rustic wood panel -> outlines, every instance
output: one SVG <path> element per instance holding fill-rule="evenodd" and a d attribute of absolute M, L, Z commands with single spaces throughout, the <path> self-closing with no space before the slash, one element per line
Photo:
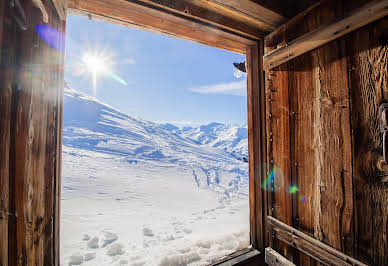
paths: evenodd
<path fill-rule="evenodd" d="M 288 75 L 287 66 L 283 65 L 273 71 L 266 72 L 266 88 L 267 116 L 266 118 L 269 124 L 267 132 L 267 143 L 269 152 L 267 158 L 269 166 L 267 177 L 267 184 L 263 189 L 268 192 L 268 213 L 291 226 L 292 212 L 292 207 L 291 194 L 288 193 L 291 185 L 290 167 L 289 118 L 288 80 Z M 280 251 L 285 257 L 292 257 L 292 254 L 289 254 L 287 245 L 283 243 L 278 243 L 274 239 L 273 247 Z"/>
<path fill-rule="evenodd" d="M 314 116 L 319 115 L 314 112 L 317 101 L 315 101 L 316 92 L 311 86 L 314 82 L 311 71 L 293 71 L 296 65 L 302 66 L 308 69 L 312 69 L 312 61 L 310 56 L 302 56 L 295 59 L 289 65 L 290 71 L 289 84 L 290 88 L 289 92 L 290 102 L 290 133 L 291 159 L 290 163 L 292 168 L 292 181 L 299 189 L 298 193 L 292 195 L 293 210 L 292 225 L 296 228 L 311 236 L 314 236 L 315 211 L 317 207 L 314 203 L 317 198 L 317 190 L 319 187 L 319 179 L 314 178 L 316 169 L 314 153 L 314 143 L 315 139 L 313 123 L 314 123 Z M 314 261 L 301 252 L 295 261 L 303 265 L 314 265 Z M 302 88 L 307 86 L 304 90 Z"/>
<path fill-rule="evenodd" d="M 352 101 L 352 119 L 354 151 L 354 175 L 355 193 L 356 225 L 355 229 L 356 237 L 356 258 L 371 265 L 386 265 L 388 260 L 388 167 L 383 163 L 382 152 L 382 138 L 379 131 L 378 110 L 380 103 L 388 101 L 388 42 L 388 19 L 386 18 L 365 27 L 347 37 L 347 46 L 349 70 L 349 78 Z"/>
<path fill-rule="evenodd" d="M 69 0 L 69 6 L 70 12 L 75 12 L 76 14 L 85 13 L 95 14 L 98 18 L 107 19 L 113 22 L 117 22 L 128 26 L 131 25 L 145 30 L 152 31 L 172 36 L 179 38 L 196 42 L 244 54 L 248 46 L 256 44 L 257 40 L 252 39 L 206 24 L 200 21 L 190 20 L 184 17 L 161 11 L 145 5 L 133 0 L 129 1 L 121 0 L 110 1 L 106 0 L 85 0 L 81 1 Z"/>
<path fill-rule="evenodd" d="M 268 224 L 268 228 L 274 235 L 276 237 L 288 244 L 295 247 L 304 253 L 316 259 L 321 262 L 325 265 L 335 265 L 339 266 L 348 265 L 354 265 L 365 266 L 367 265 L 323 243 L 292 227 L 287 225 L 276 219 L 270 216 L 266 217 L 266 223 Z"/>
<path fill-rule="evenodd" d="M 319 1 L 317 0 L 296 0 L 292 1 L 274 0 L 249 0 L 271 10 L 277 13 L 282 15 L 287 18 L 291 18 L 295 16 L 301 12 L 305 10 L 317 2 Z"/>
<path fill-rule="evenodd" d="M 249 0 L 241 0 L 237 1 L 231 0 L 202 0 L 203 5 L 210 9 L 213 8 L 218 11 L 225 16 L 233 18 L 239 20 L 244 21 L 249 24 L 268 32 L 276 29 L 276 27 L 280 25 L 286 21 L 286 18 L 272 10 L 268 9 L 261 5 L 253 2 Z"/>
<path fill-rule="evenodd" d="M 203 21 L 212 25 L 232 31 L 241 35 L 256 39 L 260 36 L 264 36 L 265 32 L 243 22 L 239 21 L 226 17 L 221 14 L 211 10 L 205 8 L 200 1 L 190 0 L 141 0 L 142 2 L 149 3 L 168 10 L 176 12 L 181 15 L 187 16 L 187 17 Z"/>
<path fill-rule="evenodd" d="M 342 17 L 336 16 L 334 20 L 327 24 L 322 25 L 318 28 L 303 35 L 291 41 L 271 52 L 264 55 L 264 69 L 269 69 L 288 61 L 302 54 L 310 51 L 329 42 L 361 27 L 378 19 L 388 15 L 388 0 L 376 0 L 363 6 L 358 9 L 354 10 Z"/>
<path fill-rule="evenodd" d="M 14 212 L 9 208 L 12 200 L 10 193 L 10 185 L 9 180 L 11 168 L 10 170 L 9 160 L 11 136 L 11 109 L 12 87 L 12 80 L 13 76 L 12 69 L 10 62 L 13 58 L 12 57 L 14 46 L 13 36 L 14 28 L 11 24 L 9 14 L 6 10 L 9 8 L 9 3 L 4 1 L 0 2 L 0 265 L 4 266 L 8 265 L 9 258 L 8 253 L 8 238 L 9 224 L 15 222 Z"/>
<path fill-rule="evenodd" d="M 32 1 L 23 1 L 23 8 L 28 16 L 28 29 L 24 31 L 16 24 L 7 1 L 1 1 L 0 6 L 0 46 L 1 50 L 0 61 L 0 170 L 0 265 L 54 265 L 59 249 L 54 248 L 54 224 L 58 226 L 59 216 L 54 217 L 55 205 L 58 201 L 54 202 L 56 192 L 53 185 L 60 177 L 56 167 L 60 155 L 58 151 L 58 109 L 58 97 L 63 89 L 63 54 L 61 49 L 55 49 L 57 43 L 63 43 L 64 39 L 55 34 L 50 35 L 50 45 L 39 36 L 35 26 L 43 23 L 41 10 L 35 7 Z M 61 22 L 53 4 L 44 2 L 49 21 L 47 25 L 54 31 L 62 31 L 65 24 Z M 7 213 L 5 217 L 3 207 Z"/>
<path fill-rule="evenodd" d="M 339 18 L 343 17 L 345 13 L 349 13 L 362 6 L 367 3 L 371 2 L 373 0 L 327 0 L 323 1 L 318 1 L 308 8 L 302 11 L 297 15 L 266 36 L 264 41 L 269 44 L 264 46 L 271 47 L 271 51 L 277 49 L 309 32 L 317 30 L 320 27 L 334 21 Z M 310 24 L 308 28 L 305 25 L 306 20 L 310 20 L 314 19 L 318 22 L 314 25 Z M 277 39 L 281 31 L 284 35 L 284 39 Z"/>
<path fill-rule="evenodd" d="M 263 104 L 264 94 L 263 88 L 264 86 L 261 60 L 263 45 L 254 45 L 247 48 L 246 52 L 247 66 L 247 97 L 248 119 L 248 139 L 249 161 L 249 190 L 250 212 L 250 227 L 251 243 L 254 248 L 263 251 L 265 247 L 264 244 L 264 230 L 263 212 L 264 214 L 263 193 L 261 189 L 263 176 L 265 175 L 264 163 L 265 153 L 265 125 L 264 121 L 265 107 Z"/>
<path fill-rule="evenodd" d="M 346 52 L 344 39 L 327 44 L 305 55 L 301 56 L 266 73 L 273 73 L 273 77 L 267 77 L 268 84 L 279 83 L 284 93 L 283 99 L 288 98 L 289 106 L 286 110 L 289 114 L 289 125 L 283 126 L 282 131 L 289 131 L 289 135 L 284 135 L 279 143 L 287 143 L 289 150 L 287 156 L 285 149 L 276 156 L 288 157 L 291 173 L 290 182 L 297 187 L 297 192 L 291 195 L 292 199 L 292 221 L 287 223 L 307 234 L 349 255 L 354 256 L 354 233 L 353 192 L 350 113 Z M 320 9 L 314 8 L 292 20 L 267 38 L 265 44 L 268 52 L 284 45 L 287 41 L 308 31 L 316 28 L 337 16 L 341 16 L 344 11 L 342 3 L 330 1 Z M 314 265 L 315 261 L 303 254 L 299 254 L 294 261 L 301 265 Z M 274 137 L 272 144 L 273 148 L 269 153 L 281 148 Z M 288 70 L 286 81 L 282 70 Z M 273 100 L 271 106 L 280 105 Z M 272 159 L 276 161 L 275 154 Z M 267 122 L 272 123 L 273 119 Z"/>

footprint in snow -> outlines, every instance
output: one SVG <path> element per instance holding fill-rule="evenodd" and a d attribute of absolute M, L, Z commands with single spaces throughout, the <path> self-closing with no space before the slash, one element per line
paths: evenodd
<path fill-rule="evenodd" d="M 152 229 L 146 227 L 145 226 L 142 230 L 144 236 L 153 237 L 154 235 L 153 231 L 152 230 Z"/>
<path fill-rule="evenodd" d="M 104 235 L 102 247 L 104 247 L 112 243 L 118 239 L 118 238 L 117 234 L 110 232 L 103 232 Z"/>
<path fill-rule="evenodd" d="M 99 248 L 99 238 L 96 236 L 94 237 L 88 241 L 87 246 L 90 248 L 94 248 L 92 249 Z"/>
<path fill-rule="evenodd" d="M 96 253 L 92 252 L 88 253 L 85 253 L 84 257 L 84 261 L 89 261 L 95 258 L 96 257 Z"/>
<path fill-rule="evenodd" d="M 84 260 L 84 258 L 82 254 L 80 253 L 74 253 L 74 254 L 70 256 L 69 260 L 69 264 L 68 264 L 69 266 L 74 265 L 78 265 L 82 264 L 82 263 Z"/>
<path fill-rule="evenodd" d="M 125 252 L 123 248 L 123 245 L 119 243 L 115 243 L 111 245 L 110 245 L 109 249 L 108 249 L 106 254 L 110 256 L 115 256 L 124 254 Z"/>

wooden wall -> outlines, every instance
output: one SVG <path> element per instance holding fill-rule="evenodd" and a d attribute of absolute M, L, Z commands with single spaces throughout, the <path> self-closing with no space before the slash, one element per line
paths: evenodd
<path fill-rule="evenodd" d="M 52 29 L 47 33 L 45 42 L 37 33 L 36 25 L 43 24 L 41 11 L 33 5 L 33 0 L 20 1 L 24 10 L 28 29 L 24 31 L 17 25 L 15 17 L 20 17 L 20 12 L 11 6 L 9 1 L 0 1 L 0 142 L 0 265 L 53 265 L 59 261 L 55 251 L 59 249 L 59 227 L 58 223 L 60 191 L 59 175 L 60 171 L 60 162 L 57 155 L 60 151 L 61 113 L 61 100 L 63 88 L 63 55 L 64 39 L 55 34 L 55 30 L 64 34 L 65 30 L 65 23 L 60 21 L 53 4 L 49 1 L 43 1 L 50 17 L 47 25 Z"/>
<path fill-rule="evenodd" d="M 267 149 L 268 175 L 273 169 L 276 175 L 266 188 L 267 194 L 267 214 L 321 241 L 342 252 L 370 265 L 388 265 L 388 167 L 384 164 L 382 156 L 382 138 L 378 125 L 378 107 L 383 102 L 388 102 L 388 18 L 384 18 L 310 52 L 270 70 L 265 73 L 267 140 Z M 265 44 L 265 53 L 272 50 L 344 13 L 364 1 L 330 1 L 319 8 L 301 15 L 267 38 Z M 267 234 L 268 244 L 299 265 L 315 265 L 317 262 Z M 289 190 L 294 185 L 297 191 Z"/>

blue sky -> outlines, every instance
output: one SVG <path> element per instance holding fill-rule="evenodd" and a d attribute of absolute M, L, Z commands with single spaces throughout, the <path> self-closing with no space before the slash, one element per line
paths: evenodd
<path fill-rule="evenodd" d="M 70 15 L 67 20 L 66 49 L 66 62 L 65 79 L 71 88 L 93 95 L 100 100 L 113 106 L 130 115 L 157 122 L 169 122 L 179 126 L 204 124 L 216 121 L 222 123 L 243 125 L 247 123 L 246 96 L 246 76 L 237 77 L 232 62 L 243 62 L 246 56 L 162 35 L 100 22 L 81 17 Z M 97 76 L 96 89 L 93 88 L 92 76 L 81 63 L 84 55 L 94 53 L 105 59 L 106 70 L 99 72 Z"/>

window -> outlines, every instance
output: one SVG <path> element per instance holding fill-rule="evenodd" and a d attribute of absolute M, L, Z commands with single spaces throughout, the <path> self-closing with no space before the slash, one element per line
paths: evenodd
<path fill-rule="evenodd" d="M 249 246 L 248 157 L 246 110 L 246 82 L 244 74 L 234 70 L 232 63 L 245 61 L 243 56 L 180 40 L 72 16 L 68 16 L 64 106 L 61 241 L 62 261 L 67 264 L 100 265 L 118 264 L 141 265 L 180 265 L 184 264 L 203 265 L 235 251 Z"/>

